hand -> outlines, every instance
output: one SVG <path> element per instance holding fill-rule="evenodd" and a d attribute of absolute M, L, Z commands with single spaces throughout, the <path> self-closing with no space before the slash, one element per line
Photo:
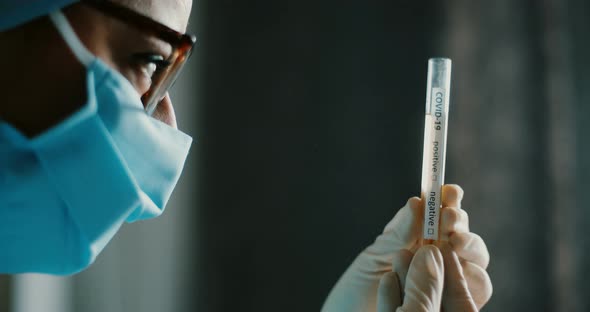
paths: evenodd
<path fill-rule="evenodd" d="M 395 272 L 389 272 L 383 275 L 379 286 L 378 295 L 377 312 L 427 312 L 440 310 L 444 278 L 444 267 L 442 255 L 438 248 L 432 245 L 425 245 L 419 249 L 413 257 L 410 264 L 408 273 L 405 279 L 405 294 L 403 302 L 401 296 L 402 292 L 400 280 Z M 463 311 L 471 311 L 467 309 Z"/>
<path fill-rule="evenodd" d="M 405 295 L 403 300 L 400 280 L 396 272 L 389 272 L 384 274 L 379 285 L 377 309 L 378 312 L 428 312 L 441 310 L 441 300 L 444 311 L 471 312 L 478 311 L 478 306 L 471 294 L 470 286 L 473 287 L 474 283 L 469 284 L 463 272 L 462 266 L 457 256 L 448 243 L 440 246 L 442 250 L 433 245 L 426 245 L 420 248 L 414 256 L 408 257 L 408 253 L 393 256 L 411 260 L 405 279 Z M 476 293 L 485 293 L 484 288 Z M 491 283 L 488 288 L 491 296 Z"/>
<path fill-rule="evenodd" d="M 324 304 L 322 311 L 377 311 L 377 294 L 381 278 L 392 270 L 397 273 L 401 286 L 404 290 L 414 251 L 418 250 L 420 237 L 422 206 L 419 198 L 411 198 L 406 205 L 402 207 L 375 242 L 361 253 L 354 261 L 337 283 Z M 463 192 L 460 187 L 453 185 L 445 185 L 443 191 L 443 207 L 441 211 L 441 238 L 450 242 L 441 246 L 445 269 L 448 273 L 445 276 L 442 304 L 446 312 L 451 312 L 462 302 L 471 298 L 478 309 L 490 299 L 492 291 L 490 279 L 485 270 L 489 260 L 487 249 L 481 238 L 475 234 L 469 232 L 468 216 L 460 207 Z M 402 297 L 401 293 L 395 296 Z M 391 273 L 387 275 L 391 278 Z"/>

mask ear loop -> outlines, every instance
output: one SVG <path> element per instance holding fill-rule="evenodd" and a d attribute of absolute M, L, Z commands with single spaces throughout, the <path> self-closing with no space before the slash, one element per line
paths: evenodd
<path fill-rule="evenodd" d="M 59 10 L 53 12 L 48 15 L 50 19 L 60 34 L 75 56 L 81 63 L 87 67 L 94 61 L 96 57 L 86 48 L 74 31 L 71 25 L 63 13 Z"/>

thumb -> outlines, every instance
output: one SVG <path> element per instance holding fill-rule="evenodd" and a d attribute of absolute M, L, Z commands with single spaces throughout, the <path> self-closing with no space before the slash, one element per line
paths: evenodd
<path fill-rule="evenodd" d="M 396 272 L 388 272 L 382 276 L 379 286 L 378 290 L 377 307 L 377 312 L 394 312 L 401 304 L 401 284 L 397 275 Z"/>
<path fill-rule="evenodd" d="M 403 305 L 396 312 L 423 312 L 440 311 L 444 277 L 444 267 L 442 254 L 438 248 L 432 245 L 427 245 L 418 249 L 411 263 L 406 277 L 405 294 Z"/>
<path fill-rule="evenodd" d="M 445 311 L 466 311 L 464 312 L 478 311 L 473 298 L 470 292 L 463 270 L 460 260 L 449 244 L 444 241 L 441 245 L 441 250 L 445 260 L 445 268 L 446 272 L 445 281 L 444 300 L 443 304 Z"/>

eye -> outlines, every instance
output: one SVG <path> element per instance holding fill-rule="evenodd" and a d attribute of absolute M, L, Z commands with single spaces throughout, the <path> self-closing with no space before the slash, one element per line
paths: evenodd
<path fill-rule="evenodd" d="M 169 61 L 165 60 L 163 56 L 159 54 L 153 53 L 137 53 L 133 57 L 140 69 L 144 75 L 151 79 L 158 73 L 164 70 L 171 64 Z"/>

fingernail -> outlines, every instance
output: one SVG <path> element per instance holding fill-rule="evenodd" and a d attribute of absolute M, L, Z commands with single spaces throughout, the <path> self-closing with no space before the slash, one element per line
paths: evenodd
<path fill-rule="evenodd" d="M 459 185 L 455 185 L 458 190 L 458 201 L 461 201 L 463 199 L 464 195 L 464 191 Z"/>

